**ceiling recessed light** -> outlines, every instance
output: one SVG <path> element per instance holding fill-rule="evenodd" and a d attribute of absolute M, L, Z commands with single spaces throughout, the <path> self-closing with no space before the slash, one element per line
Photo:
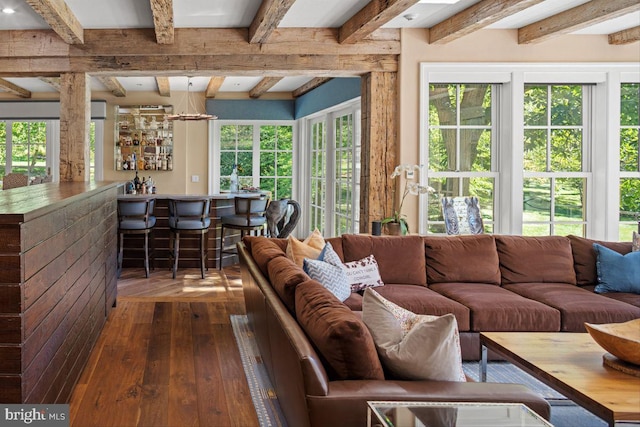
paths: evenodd
<path fill-rule="evenodd" d="M 2 9 L 2 12 L 6 14 L 11 14 L 15 13 L 15 10 L 11 8 L 7 7 L 6 7 Z"/>

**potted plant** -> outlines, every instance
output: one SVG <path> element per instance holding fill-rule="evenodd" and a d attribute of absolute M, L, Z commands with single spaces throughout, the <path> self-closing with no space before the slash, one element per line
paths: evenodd
<path fill-rule="evenodd" d="M 403 192 L 400 198 L 398 207 L 391 216 L 384 218 L 381 222 L 386 229 L 386 234 L 397 235 L 405 235 L 409 233 L 409 227 L 404 214 L 402 214 L 402 208 L 406 197 L 410 194 L 417 195 L 435 191 L 432 187 L 421 185 L 414 181 L 418 175 L 421 165 L 400 164 L 396 167 L 390 177 L 392 180 L 404 173 L 413 173 L 413 177 L 405 179 L 405 183 Z"/>

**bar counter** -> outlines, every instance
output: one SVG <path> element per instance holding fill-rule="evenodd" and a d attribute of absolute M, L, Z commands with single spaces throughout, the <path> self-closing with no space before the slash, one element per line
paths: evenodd
<path fill-rule="evenodd" d="M 240 192 L 238 193 L 228 193 L 201 195 L 155 194 L 121 195 L 117 198 L 156 198 L 154 213 L 156 221 L 150 240 L 151 252 L 151 266 L 157 268 L 171 268 L 169 253 L 171 235 L 168 224 L 168 200 L 172 198 L 186 199 L 191 198 L 207 198 L 211 199 L 210 214 L 211 222 L 206 241 L 208 257 L 206 266 L 210 269 L 217 268 L 220 258 L 220 217 L 234 213 L 234 197 L 258 197 L 262 193 L 252 192 Z M 199 259 L 199 236 L 183 234 L 180 239 L 179 273 L 181 268 L 200 268 Z M 143 268 L 144 254 L 141 250 L 143 236 L 126 235 L 124 241 L 123 268 Z M 241 238 L 238 230 L 227 229 L 225 233 L 225 248 L 232 247 Z M 222 259 L 222 266 L 238 263 L 237 255 L 229 253 L 225 253 Z"/>
<path fill-rule="evenodd" d="M 0 191 L 0 403 L 67 403 L 116 298 L 116 274 L 117 224 L 116 207 L 119 184 L 113 183 L 80 182 L 76 183 L 48 183 Z"/>

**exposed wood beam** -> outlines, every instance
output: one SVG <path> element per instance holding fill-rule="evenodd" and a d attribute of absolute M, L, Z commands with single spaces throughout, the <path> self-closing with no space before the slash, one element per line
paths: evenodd
<path fill-rule="evenodd" d="M 40 77 L 40 80 L 48 84 L 53 87 L 58 91 L 60 91 L 60 78 L 58 77 Z"/>
<path fill-rule="evenodd" d="M 119 97 L 126 97 L 126 91 L 122 85 L 119 82 L 116 77 L 104 76 L 97 76 L 98 80 L 107 87 L 107 88 L 114 96 Z"/>
<path fill-rule="evenodd" d="M 157 43 L 162 44 L 172 44 L 174 41 L 174 30 L 173 7 L 173 0 L 150 0 L 150 4 L 153 16 L 156 39 Z"/>
<path fill-rule="evenodd" d="M 67 5 L 64 0 L 25 0 L 32 7 L 35 12 L 39 14 L 50 27 L 68 44 L 80 44 L 84 43 L 83 27 Z"/>
<path fill-rule="evenodd" d="M 0 58 L 0 77 L 39 77 L 45 75 L 58 75 L 63 72 L 88 72 L 95 76 L 147 76 L 151 74 L 157 76 L 184 76 L 187 69 L 190 76 L 232 75 L 245 76 L 262 76 L 267 72 L 272 76 L 282 76 L 341 77 L 360 76 L 364 73 L 374 71 L 390 71 L 394 72 L 398 70 L 398 55 L 286 55 L 240 55 L 196 56 L 190 55 L 169 57 L 161 55 L 145 57 L 94 56 L 90 57 L 62 58 Z"/>
<path fill-rule="evenodd" d="M 544 0 L 484 0 L 479 2 L 435 25 L 429 29 L 429 42 L 433 44 L 436 43 L 447 43 L 481 29 L 510 15 L 517 13 L 543 1 Z"/>
<path fill-rule="evenodd" d="M 210 78 L 209 82 L 205 91 L 205 97 L 208 98 L 214 98 L 218 92 L 225 79 L 225 77 L 221 76 L 214 76 Z"/>
<path fill-rule="evenodd" d="M 343 24 L 339 31 L 339 36 L 338 40 L 340 44 L 352 44 L 360 41 L 379 28 L 418 2 L 418 0 L 373 0 L 364 7 Z"/>
<path fill-rule="evenodd" d="M 31 92 L 4 79 L 0 78 L 0 89 L 14 94 L 19 96 L 23 98 L 31 98 Z"/>
<path fill-rule="evenodd" d="M 159 95 L 165 97 L 169 97 L 170 95 L 170 88 L 169 77 L 157 76 L 155 78 L 158 89 Z"/>
<path fill-rule="evenodd" d="M 276 54 L 307 55 L 311 52 L 315 55 L 325 55 L 400 54 L 400 32 L 396 29 L 381 29 L 359 43 L 342 45 L 337 42 L 338 28 L 285 28 L 274 31 L 267 44 L 247 44 L 248 29 L 232 28 L 221 29 L 209 28 L 176 28 L 174 44 L 160 45 L 156 43 L 153 29 L 124 29 L 84 30 L 85 42 L 82 46 L 67 45 L 50 30 L 10 30 L 0 31 L 0 57 L 60 57 L 65 58 L 83 56 L 133 56 L 137 57 L 159 55 L 171 56 L 176 55 L 253 55 Z"/>
<path fill-rule="evenodd" d="M 609 44 L 618 45 L 626 44 L 631 43 L 636 41 L 640 41 L 640 26 L 638 26 L 607 35 Z"/>
<path fill-rule="evenodd" d="M 281 81 L 283 77 L 264 77 L 259 83 L 250 90 L 249 95 L 252 98 L 258 98 L 268 91 L 271 88 L 280 81 Z"/>
<path fill-rule="evenodd" d="M 293 4 L 296 0 L 263 0 L 249 28 L 249 35 L 248 39 L 249 43 L 265 43 Z"/>
<path fill-rule="evenodd" d="M 612 19 L 640 10 L 640 2 L 637 0 L 592 0 L 588 2 L 550 17 L 523 27 L 518 30 L 518 42 L 521 44 L 544 41 L 556 36 L 576 31 L 592 25 L 596 24 Z"/>
<path fill-rule="evenodd" d="M 300 96 L 312 90 L 330 80 L 332 78 L 324 77 L 317 77 L 319 78 L 314 78 L 308 82 L 299 87 L 292 92 L 292 96 L 295 98 Z"/>

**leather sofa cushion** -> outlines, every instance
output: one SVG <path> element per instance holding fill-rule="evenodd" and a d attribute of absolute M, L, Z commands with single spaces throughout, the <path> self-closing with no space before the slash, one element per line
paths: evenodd
<path fill-rule="evenodd" d="M 450 313 L 455 315 L 459 331 L 468 331 L 470 326 L 470 314 L 468 308 L 426 287 L 418 285 L 390 284 L 384 286 L 375 288 L 376 292 L 388 300 L 416 314 L 441 316 Z"/>
<path fill-rule="evenodd" d="M 265 237 L 261 236 L 255 238 L 251 243 L 251 253 L 259 268 L 265 277 L 268 277 L 268 263 L 273 259 L 277 257 L 286 257 L 286 253 L 282 249 L 273 239 L 269 239 Z"/>
<path fill-rule="evenodd" d="M 291 314 L 295 315 L 295 289 L 297 285 L 309 279 L 309 276 L 304 272 L 302 268 L 297 265 L 287 257 L 277 257 L 268 262 L 268 276 L 272 286 Z"/>
<path fill-rule="evenodd" d="M 469 308 L 471 319 L 471 331 L 495 331 L 556 332 L 560 330 L 561 322 L 559 311 L 534 300 L 528 299 L 501 287 L 483 284 L 467 283 L 442 283 L 431 285 L 430 288 L 443 295 L 456 301 Z"/>
<path fill-rule="evenodd" d="M 494 237 L 490 235 L 480 235 L 472 236 L 430 236 L 424 237 L 426 260 L 427 284 L 450 282 L 463 282 L 484 283 L 500 285 L 501 280 L 499 260 Z"/>
<path fill-rule="evenodd" d="M 569 234 L 568 239 L 570 240 L 574 263 L 574 267 L 576 275 L 577 284 L 581 286 L 597 284 L 597 266 L 596 268 L 597 255 L 593 247 L 593 243 L 598 243 L 623 255 L 632 251 L 632 242 L 609 242 L 589 239 Z"/>
<path fill-rule="evenodd" d="M 376 236 L 345 234 L 342 237 L 342 246 L 345 262 L 356 261 L 373 254 L 378 264 L 382 281 L 386 283 L 398 283 L 418 285 L 426 285 L 426 273 L 424 243 L 421 236 Z"/>
<path fill-rule="evenodd" d="M 560 311 L 562 320 L 561 331 L 566 332 L 586 332 L 584 322 L 594 323 L 598 324 L 623 322 L 640 317 L 640 308 L 593 293 L 579 287 L 563 283 L 531 283 L 526 286 L 514 285 L 507 285 L 505 288 L 526 298 L 533 299 Z"/>
<path fill-rule="evenodd" d="M 250 252 L 252 251 L 252 243 L 257 239 L 263 239 L 266 237 L 262 236 L 244 235 L 242 241 Z M 275 238 L 268 239 L 277 245 L 277 246 L 281 248 L 283 252 L 286 251 L 287 243 L 287 239 Z"/>
<path fill-rule="evenodd" d="M 331 380 L 360 380 L 369 379 L 380 380 L 384 379 L 384 373 L 371 334 L 360 318 L 318 282 L 309 280 L 297 285 L 295 292 L 295 300 L 296 316 L 299 323 L 326 362 L 327 374 Z"/>
<path fill-rule="evenodd" d="M 640 307 L 640 294 L 631 293 L 625 292 L 608 292 L 599 295 L 623 302 L 639 307 Z M 581 286 L 581 288 L 594 293 L 595 285 L 587 285 L 585 286 Z"/>
<path fill-rule="evenodd" d="M 502 285 L 518 283 L 539 283 L 543 282 L 576 284 L 576 277 L 573 265 L 573 257 L 569 238 L 562 236 L 544 236 L 538 237 L 526 236 L 497 235 L 495 239 L 499 257 L 502 280 Z"/>

